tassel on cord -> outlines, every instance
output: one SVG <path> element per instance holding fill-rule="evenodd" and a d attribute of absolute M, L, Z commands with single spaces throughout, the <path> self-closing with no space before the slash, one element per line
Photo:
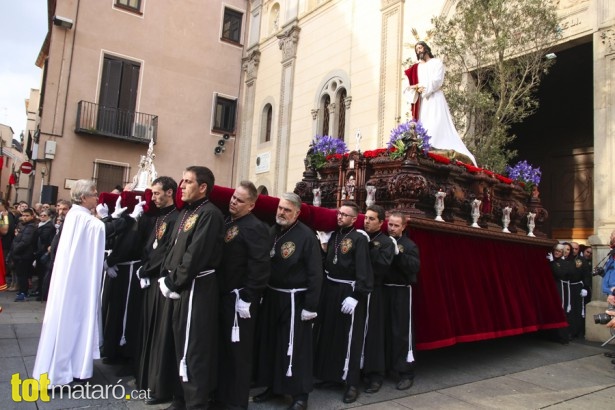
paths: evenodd
<path fill-rule="evenodd" d="M 231 342 L 235 343 L 240 341 L 240 334 L 239 327 L 238 314 L 236 308 L 235 311 L 234 321 L 231 334 Z M 235 293 L 236 297 L 235 304 L 236 307 L 238 303 L 240 298 L 239 290 L 238 289 L 234 289 L 231 293 Z"/>
<path fill-rule="evenodd" d="M 187 367 L 185 358 L 183 358 L 180 362 L 179 370 L 179 374 L 182 379 L 183 382 L 187 382 L 189 381 L 187 371 Z"/>
<path fill-rule="evenodd" d="M 406 361 L 409 363 L 415 362 L 414 361 L 413 350 L 409 350 L 408 352 Z"/>
<path fill-rule="evenodd" d="M 231 342 L 239 342 L 240 340 L 239 326 L 235 325 L 233 325 L 232 329 L 231 338 Z"/>

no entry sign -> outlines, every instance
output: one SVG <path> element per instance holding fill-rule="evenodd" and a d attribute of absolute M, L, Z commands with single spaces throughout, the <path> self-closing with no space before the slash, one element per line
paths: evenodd
<path fill-rule="evenodd" d="M 33 169 L 33 164 L 29 162 L 26 161 L 22 163 L 20 167 L 20 171 L 24 174 L 26 174 L 26 175 L 31 173 Z"/>

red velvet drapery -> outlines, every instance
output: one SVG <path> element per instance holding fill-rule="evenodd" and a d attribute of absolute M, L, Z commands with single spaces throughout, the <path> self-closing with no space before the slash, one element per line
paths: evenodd
<path fill-rule="evenodd" d="M 421 265 L 418 285 L 413 288 L 416 347 L 420 350 L 433 349 L 452 345 L 457 343 L 481 340 L 567 326 L 565 317 L 546 256 L 549 247 L 452 233 L 414 228 L 408 234 L 419 246 Z M 321 208 L 303 204 L 300 219 L 316 230 L 330 231 L 336 229 L 336 209 Z M 274 223 L 279 198 L 260 195 L 253 213 L 269 224 Z M 225 213 L 234 190 L 216 185 L 209 199 Z M 129 212 L 136 202 L 134 192 L 123 192 L 122 195 Z M 118 195 L 104 194 L 101 199 L 108 203 L 111 213 Z M 362 213 L 355 224 L 357 228 L 363 228 Z M 146 199 L 152 198 L 148 191 Z"/>

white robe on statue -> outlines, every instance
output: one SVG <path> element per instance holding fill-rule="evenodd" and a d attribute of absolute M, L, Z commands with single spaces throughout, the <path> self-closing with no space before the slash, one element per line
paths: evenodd
<path fill-rule="evenodd" d="M 444 80 L 445 68 L 441 60 L 437 58 L 432 58 L 425 62 L 418 63 L 418 85 L 425 88 L 421 96 L 419 119 L 431 138 L 430 141 L 431 146 L 438 149 L 453 150 L 461 154 L 468 156 L 476 166 L 475 159 L 461 139 L 454 125 L 447 102 L 441 88 Z"/>
<path fill-rule="evenodd" d="M 74 205 L 66 216 L 57 250 L 38 349 L 32 377 L 39 379 L 41 374 L 47 373 L 52 385 L 62 385 L 72 382 L 74 378 L 85 379 L 93 376 L 93 360 L 100 358 L 99 346 L 100 342 L 100 297 L 104 255 L 105 237 L 104 223 L 93 216 L 89 210 L 79 205 Z"/>

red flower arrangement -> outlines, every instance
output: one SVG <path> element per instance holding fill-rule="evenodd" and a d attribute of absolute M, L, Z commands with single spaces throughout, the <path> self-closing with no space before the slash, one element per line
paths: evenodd
<path fill-rule="evenodd" d="M 364 158 L 374 158 L 383 153 L 387 153 L 387 149 L 385 148 L 377 148 L 379 149 L 369 150 L 364 152 L 363 154 Z"/>

